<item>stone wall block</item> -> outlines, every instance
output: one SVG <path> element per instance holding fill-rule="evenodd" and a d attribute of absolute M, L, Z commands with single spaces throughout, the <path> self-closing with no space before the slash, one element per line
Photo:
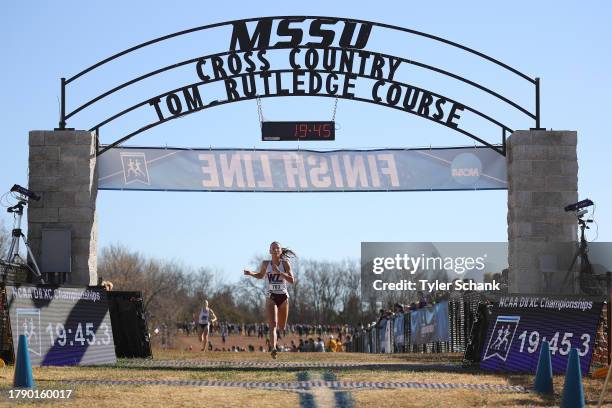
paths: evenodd
<path fill-rule="evenodd" d="M 75 193 L 62 191 L 63 192 L 47 192 L 44 197 L 44 203 L 46 207 L 66 207 L 70 208 L 75 206 Z"/>
<path fill-rule="evenodd" d="M 71 208 L 59 208 L 59 222 L 74 222 L 78 223 L 87 222 L 93 218 L 93 214 L 94 210 L 90 208 L 78 207 Z"/>
<path fill-rule="evenodd" d="M 29 134 L 29 146 L 44 146 L 45 144 L 45 136 L 43 131 L 30 131 Z"/>
<path fill-rule="evenodd" d="M 88 222 L 84 222 L 80 223 L 76 222 L 71 225 L 72 235 L 73 238 L 90 238 L 92 235 L 93 226 L 89 223 Z"/>
<path fill-rule="evenodd" d="M 50 146 L 72 146 L 76 144 L 76 140 L 75 133 L 77 132 L 65 130 L 63 131 L 48 131 L 44 133 L 45 141 L 45 145 Z"/>
<path fill-rule="evenodd" d="M 558 161 L 542 160 L 540 161 L 533 161 L 533 174 L 539 176 L 556 176 L 563 175 L 563 167 L 562 162 Z"/>
<path fill-rule="evenodd" d="M 69 146 L 62 146 L 60 153 L 61 160 L 86 160 L 88 164 L 91 157 L 91 150 L 89 146 L 85 145 L 71 145 Z"/>
<path fill-rule="evenodd" d="M 95 208 L 95 201 L 96 195 L 91 193 L 90 191 L 81 191 L 79 192 L 75 192 L 75 205 L 81 207 Z"/>
<path fill-rule="evenodd" d="M 27 212 L 28 220 L 31 218 L 32 219 L 39 223 L 52 223 L 59 222 L 59 209 L 51 207 L 35 208 L 30 207 Z"/>
<path fill-rule="evenodd" d="M 76 145 L 86 145 L 91 147 L 95 147 L 95 142 L 96 140 L 95 135 L 93 132 L 85 131 L 79 131 L 75 136 L 76 139 L 75 142 Z"/>
<path fill-rule="evenodd" d="M 547 176 L 545 179 L 545 191 L 568 192 L 572 192 L 577 190 L 578 179 L 577 174 L 570 176 Z"/>
<path fill-rule="evenodd" d="M 30 167 L 35 166 L 38 162 L 47 160 L 58 161 L 60 158 L 60 148 L 57 146 L 45 146 L 35 145 L 29 147 L 29 163 Z"/>
<path fill-rule="evenodd" d="M 569 176 L 577 175 L 579 169 L 577 161 L 573 161 L 569 160 L 571 161 L 564 161 L 560 162 L 562 168 L 561 171 L 561 175 L 571 175 Z"/>
<path fill-rule="evenodd" d="M 59 191 L 60 187 L 61 181 L 59 177 L 55 177 L 37 176 L 30 175 L 29 179 L 28 188 L 33 191 L 43 194 L 47 191 Z"/>

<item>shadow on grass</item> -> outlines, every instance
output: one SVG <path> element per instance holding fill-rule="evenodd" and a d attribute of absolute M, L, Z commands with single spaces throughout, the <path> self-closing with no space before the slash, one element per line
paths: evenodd
<path fill-rule="evenodd" d="M 316 405 L 313 394 L 305 392 L 299 394 L 299 400 L 300 408 L 316 408 Z M 311 380 L 311 376 L 309 372 L 301 371 L 296 374 L 297 381 L 304 382 Z M 305 390 L 309 390 L 311 388 L 306 386 Z"/>
<path fill-rule="evenodd" d="M 334 397 L 336 408 L 355 408 L 355 402 L 350 392 L 346 391 L 334 391 Z M 337 377 L 335 373 L 327 371 L 322 374 L 322 378 L 326 381 L 336 381 Z"/>

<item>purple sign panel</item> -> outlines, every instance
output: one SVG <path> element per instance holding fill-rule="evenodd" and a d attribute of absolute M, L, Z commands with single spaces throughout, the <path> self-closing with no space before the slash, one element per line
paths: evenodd
<path fill-rule="evenodd" d="M 99 287 L 64 287 L 52 285 L 40 285 L 34 286 L 23 285 L 19 286 L 6 286 L 7 301 L 14 348 L 16 352 L 19 335 L 26 335 L 31 365 L 47 366 L 114 364 L 116 359 L 114 342 L 106 292 Z"/>
<path fill-rule="evenodd" d="M 548 341 L 550 349 L 553 373 L 565 373 L 569 353 L 572 348 L 577 348 L 583 375 L 588 373 L 594 346 L 596 342 L 596 334 L 603 303 L 588 299 L 580 298 L 528 295 L 512 295 L 501 298 L 499 304 L 493 308 L 481 358 L 481 368 L 486 370 L 535 373 L 542 344 Z"/>

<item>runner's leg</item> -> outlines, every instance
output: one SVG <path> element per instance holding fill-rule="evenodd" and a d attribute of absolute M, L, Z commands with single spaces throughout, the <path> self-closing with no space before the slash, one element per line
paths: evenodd
<path fill-rule="evenodd" d="M 285 329 L 286 331 L 286 325 L 288 318 L 288 313 L 289 307 L 288 300 L 287 298 L 278 308 L 278 325 L 279 329 L 283 334 L 284 337 L 286 334 Z"/>
<path fill-rule="evenodd" d="M 208 344 L 209 326 L 205 326 L 202 330 L 202 336 L 203 342 L 202 340 L 203 347 L 202 347 L 204 351 L 206 351 L 206 347 Z"/>
<path fill-rule="evenodd" d="M 269 321 L 270 329 L 270 339 L 273 353 L 275 353 L 277 341 L 276 329 L 277 327 L 277 308 L 274 302 L 269 298 L 266 301 L 266 313 Z"/>

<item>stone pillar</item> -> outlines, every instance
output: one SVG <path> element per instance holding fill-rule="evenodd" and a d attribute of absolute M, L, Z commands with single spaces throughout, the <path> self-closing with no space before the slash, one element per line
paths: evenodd
<path fill-rule="evenodd" d="M 537 293 L 566 294 L 575 293 L 575 280 L 572 274 L 564 284 L 564 279 L 576 248 L 577 234 L 577 220 L 575 215 L 564 211 L 565 206 L 578 201 L 577 180 L 578 173 L 577 152 L 577 133 L 573 131 L 559 131 L 532 130 L 528 131 L 516 131 L 507 139 L 508 188 L 509 289 L 510 293 Z"/>
<path fill-rule="evenodd" d="M 96 138 L 93 132 L 78 130 L 30 131 L 29 136 L 29 189 L 41 195 L 42 199 L 38 202 L 30 201 L 27 215 L 28 221 L 28 237 L 34 255 L 40 265 L 42 230 L 46 228 L 70 229 L 71 233 L 71 272 L 66 283 L 78 285 L 97 284 L 97 230 L 96 199 L 97 195 Z"/>

